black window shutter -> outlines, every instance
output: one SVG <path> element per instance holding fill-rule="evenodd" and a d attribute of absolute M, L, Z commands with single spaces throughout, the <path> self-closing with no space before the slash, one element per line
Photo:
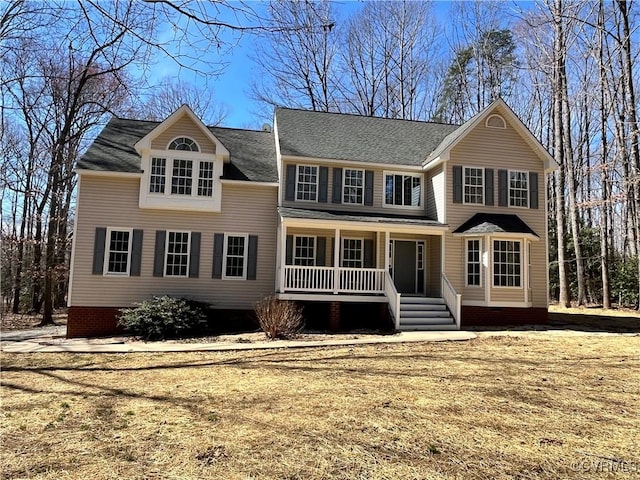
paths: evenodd
<path fill-rule="evenodd" d="M 215 233 L 214 236 L 213 261 L 213 265 L 212 278 L 217 279 L 222 278 L 223 255 L 224 243 L 224 234 L 220 233 Z"/>
<path fill-rule="evenodd" d="M 162 277 L 164 274 L 164 259 L 165 251 L 166 235 L 166 231 L 158 230 L 156 233 L 155 243 L 154 260 L 154 267 L 153 276 L 158 277 Z"/>
<path fill-rule="evenodd" d="M 328 167 L 322 166 L 319 169 L 319 181 L 318 202 L 327 203 L 328 189 Z"/>
<path fill-rule="evenodd" d="M 189 272 L 188 274 L 190 278 L 198 278 L 199 274 L 200 247 L 201 239 L 201 232 L 191 232 L 191 239 L 189 265 Z"/>
<path fill-rule="evenodd" d="M 293 236 L 291 235 L 287 235 L 286 238 L 286 243 L 285 264 L 288 265 L 292 265 L 293 263 Z"/>
<path fill-rule="evenodd" d="M 317 237 L 316 244 L 316 266 L 325 266 L 326 262 L 326 237 Z"/>
<path fill-rule="evenodd" d="M 143 230 L 135 229 L 134 228 L 133 233 L 131 253 L 130 276 L 141 276 L 141 260 L 142 250 Z"/>
<path fill-rule="evenodd" d="M 485 198 L 484 200 L 486 205 L 490 206 L 494 205 L 494 169 L 485 169 L 484 174 L 484 180 Z"/>
<path fill-rule="evenodd" d="M 331 264 L 328 266 L 335 266 L 333 264 L 335 256 L 335 251 L 336 241 L 335 237 L 331 237 L 331 256 L 329 264 Z"/>
<path fill-rule="evenodd" d="M 369 239 L 364 239 L 364 268 L 374 268 L 374 244 L 373 240 Z"/>
<path fill-rule="evenodd" d="M 333 188 L 332 203 L 342 203 L 342 168 L 333 168 Z"/>
<path fill-rule="evenodd" d="M 286 185 L 285 196 L 285 200 L 290 201 L 295 201 L 296 170 L 296 165 L 287 165 L 286 170 L 286 179 L 285 181 Z"/>
<path fill-rule="evenodd" d="M 365 205 L 369 206 L 373 205 L 374 181 L 374 172 L 370 170 L 365 170 L 365 184 L 364 201 Z"/>
<path fill-rule="evenodd" d="M 498 187 L 499 193 L 498 198 L 499 200 L 498 205 L 504 207 L 508 206 L 508 174 L 507 170 L 498 170 Z"/>
<path fill-rule="evenodd" d="M 538 174 L 535 172 L 529 172 L 530 203 L 530 208 L 535 209 L 539 209 L 539 202 L 538 198 L 539 194 L 538 185 Z"/>
<path fill-rule="evenodd" d="M 105 249 L 106 241 L 106 228 L 102 227 L 98 227 L 95 229 L 94 250 L 92 272 L 94 274 L 100 275 L 103 274 L 104 262 Z"/>
<path fill-rule="evenodd" d="M 247 280 L 256 280 L 257 274 L 257 258 L 258 240 L 258 236 L 254 235 L 250 235 L 248 241 L 248 256 L 247 277 L 246 275 Z"/>
<path fill-rule="evenodd" d="M 453 166 L 453 203 L 462 203 L 463 192 L 462 183 L 462 166 Z"/>

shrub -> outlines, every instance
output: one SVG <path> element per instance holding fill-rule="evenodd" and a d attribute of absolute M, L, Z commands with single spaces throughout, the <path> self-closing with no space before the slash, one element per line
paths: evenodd
<path fill-rule="evenodd" d="M 183 298 L 177 298 L 166 295 L 161 297 L 156 296 L 149 300 L 136 304 L 135 308 L 121 310 L 121 314 L 119 318 L 119 324 L 128 332 L 148 340 L 157 340 L 182 337 L 204 328 L 207 323 L 207 304 Z"/>
<path fill-rule="evenodd" d="M 284 339 L 294 337 L 303 327 L 302 308 L 294 302 L 284 301 L 278 300 L 275 296 L 271 295 L 264 298 L 256 303 L 255 310 L 258 321 L 261 328 L 269 339 Z"/>

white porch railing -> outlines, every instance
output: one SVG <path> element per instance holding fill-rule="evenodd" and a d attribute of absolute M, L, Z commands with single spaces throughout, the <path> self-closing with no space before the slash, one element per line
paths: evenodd
<path fill-rule="evenodd" d="M 308 266 L 298 266 L 284 265 L 284 282 L 283 291 L 325 292 L 340 293 L 356 293 L 381 294 L 385 292 L 385 270 L 368 268 L 344 268 Z"/>
<path fill-rule="evenodd" d="M 460 328 L 461 310 L 461 299 L 462 295 L 458 294 L 444 273 L 442 273 L 442 294 L 445 302 L 449 310 L 454 318 L 455 323 L 458 329 Z"/>
<path fill-rule="evenodd" d="M 398 293 L 394 283 L 388 271 L 385 271 L 385 295 L 387 298 L 389 304 L 389 308 L 395 325 L 396 330 L 399 329 L 400 319 L 400 301 L 401 297 L 400 293 Z"/>
<path fill-rule="evenodd" d="M 338 291 L 346 293 L 360 293 L 358 292 L 379 294 L 384 293 L 384 276 L 385 270 L 381 269 L 365 268 L 338 268 L 340 282 Z"/>
<path fill-rule="evenodd" d="M 334 288 L 334 268 L 330 267 L 304 266 L 292 266 L 286 265 L 284 268 L 284 291 L 301 291 L 324 292 L 333 292 Z"/>

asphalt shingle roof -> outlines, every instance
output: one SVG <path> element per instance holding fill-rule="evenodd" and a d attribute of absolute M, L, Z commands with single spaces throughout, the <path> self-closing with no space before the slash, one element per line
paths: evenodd
<path fill-rule="evenodd" d="M 516 215 L 510 214 L 499 214 L 477 213 L 466 222 L 456 229 L 453 233 L 466 234 L 476 234 L 507 233 L 517 233 L 530 234 L 539 237 L 525 222 Z"/>
<path fill-rule="evenodd" d="M 140 173 L 140 157 L 134 148 L 134 144 L 155 128 L 160 122 L 124 119 L 113 117 L 77 163 L 77 168 L 98 171 L 110 171 Z M 220 127 L 208 127 L 230 153 L 230 163 L 224 166 L 223 178 L 252 181 L 277 182 L 276 156 L 273 132 L 269 132 L 235 129 Z"/>
<path fill-rule="evenodd" d="M 393 165 L 413 165 L 420 166 L 430 153 L 450 134 L 460 127 L 455 125 L 361 116 L 356 115 L 306 111 L 284 108 L 276 108 L 276 118 L 281 154 L 285 155 L 379 163 Z"/>
<path fill-rule="evenodd" d="M 355 221 L 373 223 L 394 223 L 406 225 L 444 226 L 441 222 L 427 218 L 405 215 L 387 215 L 385 216 L 377 214 L 355 214 L 339 211 L 335 211 L 304 209 L 288 207 L 279 207 L 278 212 L 284 218 L 310 219 L 319 220 L 342 221 Z"/>

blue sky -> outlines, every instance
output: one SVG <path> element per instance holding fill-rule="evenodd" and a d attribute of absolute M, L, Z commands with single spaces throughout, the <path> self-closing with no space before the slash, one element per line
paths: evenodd
<path fill-rule="evenodd" d="M 264 41 L 255 35 L 246 34 L 239 39 L 230 36 L 224 37 L 228 42 L 233 43 L 237 42 L 229 54 L 219 56 L 220 60 L 227 65 L 219 75 L 208 75 L 204 78 L 186 69 L 178 70 L 175 64 L 167 59 L 159 58 L 152 81 L 158 81 L 164 76 L 174 76 L 188 82 L 202 84 L 212 91 L 216 99 L 226 105 L 228 112 L 224 126 L 240 128 L 258 128 L 266 121 L 257 114 L 259 107 L 250 95 L 250 85 L 255 75 L 259 73 L 250 58 L 251 53 L 255 48 L 256 41 Z M 338 18 L 344 18 L 363 6 L 363 1 L 349 0 L 335 2 L 335 8 Z M 442 23 L 448 21 L 451 2 L 446 0 L 435 1 L 436 12 L 441 18 Z M 259 13 L 263 12 L 267 2 L 255 2 L 250 5 Z M 516 3 L 525 8 L 528 2 L 515 2 L 511 0 L 504 0 L 505 8 L 511 7 Z M 226 18 L 231 22 L 238 22 L 238 19 Z M 210 55 L 217 55 L 217 52 L 211 52 Z M 166 35 L 173 35 L 169 30 Z"/>

